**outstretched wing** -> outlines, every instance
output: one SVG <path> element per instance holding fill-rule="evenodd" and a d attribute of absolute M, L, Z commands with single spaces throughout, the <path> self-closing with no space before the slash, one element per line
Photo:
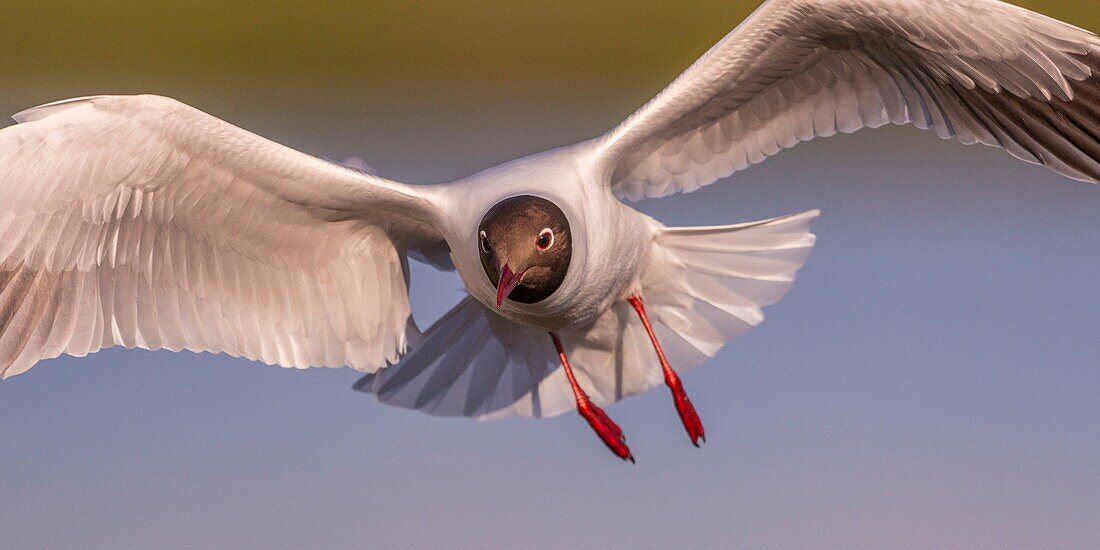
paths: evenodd
<path fill-rule="evenodd" d="M 405 347 L 409 310 L 404 262 L 408 247 L 435 246 L 442 239 L 434 229 L 435 209 L 418 189 L 338 166 L 271 142 L 176 101 L 156 96 L 99 97 L 53 103 L 15 115 L 20 124 L 0 130 L 0 377 L 22 373 L 38 361 L 65 353 L 80 356 L 113 346 L 220 352 L 289 367 L 344 366 L 370 372 L 396 359 Z"/>
<path fill-rule="evenodd" d="M 596 155 L 618 196 L 633 200 L 691 191 L 757 163 L 782 150 L 817 137 L 894 123 L 934 129 L 940 137 L 1001 147 L 1017 158 L 1043 165 L 1072 178 L 1096 183 L 1100 176 L 1100 38 L 1087 31 L 997 0 L 769 0 L 661 93 L 615 129 L 594 142 Z"/>

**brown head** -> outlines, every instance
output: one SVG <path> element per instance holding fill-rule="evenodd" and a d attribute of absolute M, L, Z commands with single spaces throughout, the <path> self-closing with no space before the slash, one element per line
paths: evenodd
<path fill-rule="evenodd" d="M 536 303 L 552 295 L 564 281 L 572 255 L 572 241 L 568 221 L 560 208 L 546 199 L 527 195 L 522 195 L 503 200 L 492 207 L 483 218 L 478 228 L 479 255 L 483 268 L 491 283 L 497 287 L 497 308 L 506 298 L 525 304 Z"/>

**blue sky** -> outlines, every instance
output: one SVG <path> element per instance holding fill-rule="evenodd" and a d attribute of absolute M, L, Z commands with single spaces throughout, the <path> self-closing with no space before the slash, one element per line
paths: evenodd
<path fill-rule="evenodd" d="M 960 146 L 911 129 L 892 128 L 809 143 L 695 194 L 639 203 L 639 208 L 672 226 L 731 223 L 821 207 L 816 251 L 788 297 L 766 311 L 768 320 L 683 379 L 706 426 L 708 441 L 701 450 L 690 447 L 665 389 L 630 398 L 607 410 L 623 428 L 639 463 L 623 464 L 610 455 L 578 416 L 494 422 L 434 418 L 390 408 L 350 389 L 358 374 L 350 370 L 287 371 L 222 356 L 110 350 L 86 359 L 60 358 L 0 384 L 0 547 L 252 547 L 633 547 L 1085 547 L 1100 538 L 1100 216 L 1100 189 L 1057 177 L 992 149 Z M 268 108 L 257 102 L 196 100 L 200 107 L 291 145 L 331 157 L 359 154 L 388 176 L 409 181 L 442 181 L 518 155 L 592 136 L 628 113 L 636 98 L 527 104 L 490 97 L 447 104 L 317 104 Z M 461 297 L 458 277 L 415 267 L 411 301 L 424 326 Z"/>

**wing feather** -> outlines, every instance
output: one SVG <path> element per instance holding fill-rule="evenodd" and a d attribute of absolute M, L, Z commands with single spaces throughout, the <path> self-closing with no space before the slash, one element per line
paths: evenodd
<path fill-rule="evenodd" d="M 348 366 L 371 373 L 404 351 L 409 308 L 404 266 L 405 251 L 420 246 L 438 247 L 442 238 L 435 228 L 438 217 L 427 191 L 337 166 L 271 142 L 173 100 L 154 96 L 101 96 L 54 103 L 15 115 L 18 125 L 0 130 L 0 377 L 25 372 L 38 361 L 65 353 L 81 356 L 111 346 L 220 352 L 289 367 Z"/>
<path fill-rule="evenodd" d="M 638 199 L 694 190 L 810 139 L 892 124 L 910 124 L 935 131 L 942 138 L 1001 147 L 1019 159 L 1045 165 L 1068 177 L 1090 182 L 1100 181 L 1096 112 L 1100 109 L 1100 38 L 1089 32 L 998 0 L 769 0 L 660 94 L 623 123 L 592 144 L 600 163 L 619 197 Z"/>

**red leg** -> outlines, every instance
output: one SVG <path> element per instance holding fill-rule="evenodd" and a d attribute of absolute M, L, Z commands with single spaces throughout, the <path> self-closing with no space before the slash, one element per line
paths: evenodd
<path fill-rule="evenodd" d="M 662 367 L 666 384 L 671 390 L 678 413 L 693 445 L 698 447 L 700 440 L 705 442 L 705 435 L 703 426 L 693 406 L 685 392 L 679 377 L 669 364 L 661 346 L 656 337 L 647 315 L 640 294 L 634 294 L 627 299 L 638 314 L 655 349 Z"/>
<path fill-rule="evenodd" d="M 622 431 L 618 425 L 608 417 L 602 409 L 593 403 L 577 382 L 561 343 L 556 334 L 550 333 L 562 365 L 574 394 L 578 411 L 587 421 L 607 447 L 620 458 L 634 463 L 634 458 L 625 442 L 625 438 Z"/>

